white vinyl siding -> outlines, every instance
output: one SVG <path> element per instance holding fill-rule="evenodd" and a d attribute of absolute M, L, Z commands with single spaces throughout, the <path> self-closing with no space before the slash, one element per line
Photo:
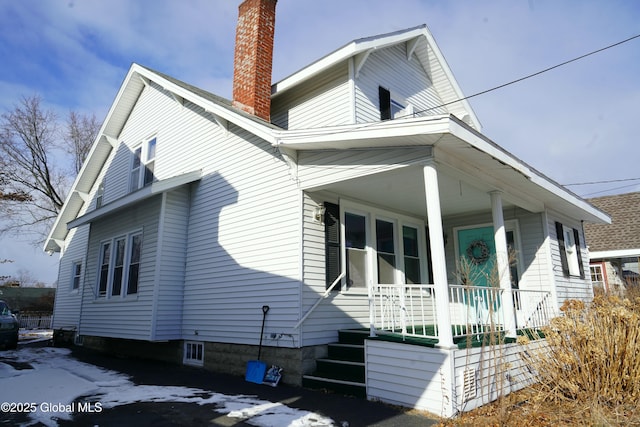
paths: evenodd
<path fill-rule="evenodd" d="M 81 297 L 81 292 L 85 285 L 86 268 L 85 257 L 89 233 L 89 226 L 87 225 L 70 230 L 65 242 L 66 249 L 61 256 L 58 274 L 58 284 L 69 284 L 69 286 L 59 286 L 56 295 L 54 306 L 53 328 L 72 327 L 77 327 L 79 321 Z M 74 271 L 73 264 L 79 260 L 83 263 L 82 267 L 80 285 L 79 289 L 73 289 L 71 285 L 73 281 L 72 275 Z"/>
<path fill-rule="evenodd" d="M 302 341 L 303 346 L 323 344 L 337 340 L 337 331 L 342 328 L 364 327 L 368 325 L 369 311 L 367 298 L 359 294 L 339 292 L 340 283 L 329 298 L 323 300 L 301 326 L 303 332 Z M 302 315 L 306 314 L 326 290 L 325 259 L 325 240 L 323 223 L 313 220 L 313 211 L 316 206 L 321 205 L 326 201 L 337 203 L 338 199 L 334 196 L 326 194 L 304 194 L 303 266 L 304 282 L 302 298 Z"/>
<path fill-rule="evenodd" d="M 271 119 L 273 123 L 285 129 L 297 129 L 314 128 L 349 124 L 353 124 L 353 102 L 348 77 L 349 73 L 347 63 L 346 62 L 337 65 L 322 76 L 304 84 L 300 87 L 275 97 L 272 101 L 271 110 Z"/>
<path fill-rule="evenodd" d="M 380 122 L 379 87 L 381 86 L 390 90 L 396 98 L 406 102 L 412 106 L 414 112 L 419 115 L 435 115 L 448 113 L 445 107 L 440 107 L 443 103 L 429 77 L 420 62 L 414 57 L 407 61 L 406 46 L 404 44 L 376 50 L 370 54 L 356 79 L 355 89 L 356 113 L 356 123 Z"/>
<path fill-rule="evenodd" d="M 299 192 L 285 162 L 275 154 L 271 145 L 229 123 L 228 129 L 221 128 L 210 114 L 188 102 L 181 104 L 152 82 L 142 93 L 118 139 L 119 145 L 106 167 L 105 204 L 127 194 L 129 181 L 128 171 L 133 146 L 153 135 L 159 138 L 153 171 L 158 181 L 190 171 L 201 170 L 203 179 L 193 184 L 191 194 L 167 195 L 162 237 L 157 235 L 160 207 L 146 208 L 135 215 L 137 224 L 144 224 L 144 239 L 139 288 L 135 301 L 95 303 L 83 311 L 82 329 L 85 335 L 116 336 L 125 338 L 156 339 L 191 338 L 198 334 L 198 340 L 237 343 L 258 344 L 262 304 L 271 306 L 265 329 L 280 334 L 289 332 L 300 316 L 300 234 L 301 210 Z M 118 234 L 106 217 L 92 224 L 92 242 L 99 237 L 112 238 Z M 299 338 L 287 337 L 278 343 L 265 341 L 265 345 L 299 346 Z M 96 283 L 97 260 L 87 267 L 94 275 L 89 279 Z M 124 220 L 133 216 L 130 209 L 114 217 Z M 98 254 L 98 243 L 92 243 L 88 254 Z M 162 293 L 156 295 L 152 288 L 157 279 Z M 169 207 L 173 204 L 180 207 L 175 215 L 171 216 Z M 156 253 L 157 239 L 161 239 L 162 253 Z M 182 249 L 183 257 L 171 258 Z M 100 227 L 108 227 L 110 232 L 99 232 Z M 114 316 L 125 320 L 113 322 Z M 155 270 L 156 262 L 163 265 Z M 150 327 L 152 318 L 157 321 Z"/>
<path fill-rule="evenodd" d="M 160 252 L 156 254 L 158 261 L 156 272 L 156 280 L 158 285 L 154 291 L 154 319 L 152 339 L 158 340 L 179 339 L 182 335 L 183 298 L 185 275 L 188 217 L 190 206 L 190 189 L 184 187 L 166 194 L 164 210 L 161 216 L 161 234 L 159 238 Z"/>
<path fill-rule="evenodd" d="M 92 285 L 84 287 L 83 299 L 84 303 L 80 325 L 80 334 L 85 335 L 139 339 L 149 339 L 152 307 L 152 300 L 154 285 L 155 254 L 161 198 L 157 196 L 148 201 L 129 208 L 124 212 L 104 218 L 92 224 L 88 250 L 86 283 Z M 96 294 L 99 273 L 100 249 L 102 243 L 115 237 L 125 235 L 134 230 L 143 230 L 143 248 L 139 275 L 138 294 L 121 297 L 98 298 Z"/>
<path fill-rule="evenodd" d="M 187 255 L 187 269 L 184 300 L 183 335 L 187 340 L 196 337 L 200 340 L 254 344 L 258 344 L 263 305 L 270 305 L 265 328 L 265 335 L 289 333 L 300 317 L 300 231 L 301 211 L 299 191 L 290 176 L 288 166 L 281 160 L 274 157 L 272 147 L 249 134 L 236 135 L 232 127 L 226 140 L 209 142 L 198 156 L 204 169 L 202 181 L 195 186 L 190 214 Z M 299 346 L 299 339 L 294 334 L 276 342 L 267 338 L 264 345 Z"/>
<path fill-rule="evenodd" d="M 420 162 L 431 157 L 432 151 L 431 147 L 422 147 L 418 148 L 407 148 L 364 150 L 312 150 L 298 152 L 298 177 L 301 188 L 308 189 L 367 175 L 380 173 L 409 166 L 410 164 Z"/>
<path fill-rule="evenodd" d="M 451 417 L 462 412 L 468 411 L 495 400 L 499 397 L 531 385 L 532 377 L 528 372 L 521 356 L 522 344 L 509 344 L 497 346 L 491 353 L 484 347 L 464 349 L 445 349 L 376 340 L 365 340 L 366 358 L 367 394 L 369 399 L 428 411 L 443 417 Z M 543 351 L 541 347 L 547 345 L 543 339 L 529 344 L 530 351 Z"/>

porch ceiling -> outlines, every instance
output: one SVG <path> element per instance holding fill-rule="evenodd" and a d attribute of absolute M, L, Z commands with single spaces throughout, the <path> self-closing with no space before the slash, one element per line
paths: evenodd
<path fill-rule="evenodd" d="M 426 207 L 423 169 L 421 165 L 414 165 L 400 169 L 352 179 L 332 184 L 324 188 L 347 198 L 406 213 L 415 216 L 426 217 Z M 440 195 L 441 209 L 443 216 L 490 210 L 491 204 L 489 193 L 490 188 L 479 183 L 472 184 L 463 180 L 462 176 L 448 166 L 438 165 L 438 183 Z M 505 201 L 504 208 L 514 205 L 509 202 Z"/>

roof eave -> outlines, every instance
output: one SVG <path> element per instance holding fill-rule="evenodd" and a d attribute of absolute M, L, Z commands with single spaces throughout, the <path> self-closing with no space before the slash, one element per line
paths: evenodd
<path fill-rule="evenodd" d="M 611 223 L 611 218 L 605 213 L 520 160 L 468 125 L 452 115 L 403 119 L 356 125 L 298 131 L 283 131 L 278 133 L 278 146 L 295 150 L 347 149 L 365 148 L 393 147 L 401 137 L 407 137 L 413 135 L 433 135 L 433 138 L 422 138 L 422 145 L 436 145 L 439 134 L 449 133 L 473 148 L 491 157 L 501 164 L 505 165 L 524 177 L 538 188 L 544 190 L 546 202 L 544 206 L 552 205 L 552 209 L 568 212 L 585 221 L 597 223 Z M 469 150 L 469 156 L 473 156 L 474 150 Z"/>

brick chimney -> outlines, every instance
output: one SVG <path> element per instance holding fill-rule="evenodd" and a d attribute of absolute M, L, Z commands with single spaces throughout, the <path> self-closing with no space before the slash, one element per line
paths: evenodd
<path fill-rule="evenodd" d="M 233 89 L 233 105 L 247 112 L 270 122 L 270 109 L 272 65 L 274 38 L 276 0 L 245 0 L 239 7 L 239 14 L 236 32 Z"/>

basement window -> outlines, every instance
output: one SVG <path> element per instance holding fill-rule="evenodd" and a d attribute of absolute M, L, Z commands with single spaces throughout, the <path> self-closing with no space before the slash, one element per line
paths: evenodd
<path fill-rule="evenodd" d="M 203 366 L 204 362 L 204 343 L 191 341 L 187 341 L 185 342 L 183 363 L 188 365 Z"/>

